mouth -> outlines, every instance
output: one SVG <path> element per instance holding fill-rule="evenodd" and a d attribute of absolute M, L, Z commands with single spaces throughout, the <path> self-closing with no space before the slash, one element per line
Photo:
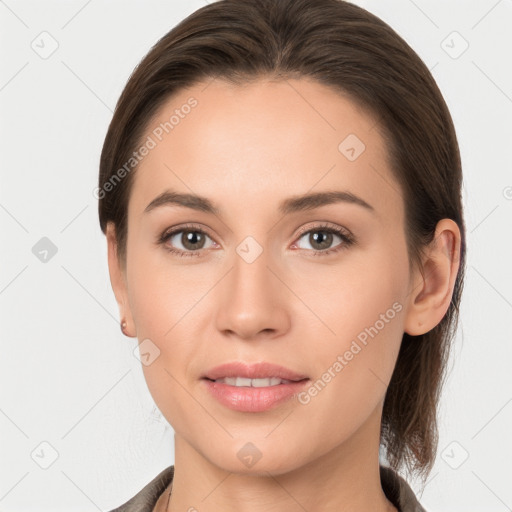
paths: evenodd
<path fill-rule="evenodd" d="M 276 364 L 265 362 L 261 362 L 250 364 L 244 362 L 236 361 L 215 367 L 206 372 L 201 378 L 205 385 L 205 389 L 211 397 L 227 408 L 240 412 L 261 413 L 282 406 L 303 391 L 310 379 L 305 375 Z"/>
<path fill-rule="evenodd" d="M 233 361 L 212 368 L 203 374 L 202 378 L 208 380 L 227 384 L 240 387 L 265 387 L 302 381 L 309 378 L 308 376 L 294 371 L 279 365 L 267 362 L 247 363 L 240 361 Z"/>
<path fill-rule="evenodd" d="M 239 376 L 234 377 L 226 377 L 215 379 L 211 379 L 207 377 L 203 379 L 213 382 L 225 384 L 237 387 L 253 387 L 257 388 L 278 386 L 284 384 L 291 384 L 305 381 L 310 379 L 307 378 L 295 380 L 283 379 L 278 377 L 262 378 L 247 378 Z"/>
<path fill-rule="evenodd" d="M 225 377 L 217 379 L 204 378 L 200 380 L 205 383 L 205 391 L 222 405 L 232 410 L 247 413 L 262 413 L 284 405 L 303 391 L 310 379 L 291 380 L 278 378 L 257 378 L 253 379 L 242 377 Z"/>

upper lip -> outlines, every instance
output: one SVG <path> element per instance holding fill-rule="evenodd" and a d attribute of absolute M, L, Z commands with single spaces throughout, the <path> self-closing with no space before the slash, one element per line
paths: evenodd
<path fill-rule="evenodd" d="M 267 362 L 249 363 L 238 361 L 223 364 L 215 367 L 207 371 L 202 377 L 214 380 L 226 377 L 239 377 L 255 379 L 260 378 L 266 378 L 275 377 L 287 380 L 298 381 L 308 378 L 306 375 L 300 374 L 282 366 Z"/>

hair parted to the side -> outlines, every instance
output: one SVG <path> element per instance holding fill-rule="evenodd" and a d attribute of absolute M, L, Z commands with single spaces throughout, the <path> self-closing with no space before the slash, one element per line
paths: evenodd
<path fill-rule="evenodd" d="M 439 324 L 421 337 L 404 334 L 396 366 L 385 397 L 381 430 L 381 445 L 390 466 L 397 471 L 404 467 L 426 480 L 435 460 L 438 442 L 437 411 L 451 345 L 457 327 L 465 270 L 466 244 L 461 193 L 462 171 L 456 134 L 448 108 L 430 72 L 420 58 L 394 30 L 379 18 L 362 8 L 342 0 L 220 0 L 197 10 L 182 21 L 156 43 L 132 73 L 119 99 L 105 139 L 100 161 L 99 184 L 100 190 L 130 158 L 142 139 L 150 121 L 164 102 L 181 89 L 202 81 L 219 78 L 238 84 L 260 79 L 311 78 L 344 94 L 374 116 L 387 145 L 390 165 L 404 196 L 406 219 L 406 237 L 411 269 L 415 265 L 423 272 L 420 262 L 426 245 L 433 239 L 437 222 L 448 217 L 456 222 L 461 232 L 460 264 L 449 309 Z M 99 221 L 104 234 L 108 221 L 115 224 L 120 262 L 126 262 L 127 208 L 135 168 L 106 193 L 99 196 Z"/>

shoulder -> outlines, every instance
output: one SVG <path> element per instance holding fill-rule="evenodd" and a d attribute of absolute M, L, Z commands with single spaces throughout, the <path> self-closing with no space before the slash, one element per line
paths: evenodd
<path fill-rule="evenodd" d="M 165 489 L 172 481 L 174 474 L 174 465 L 172 465 L 162 471 L 139 491 L 138 493 L 125 503 L 109 512 L 152 512 L 155 505 L 159 497 Z"/>
<path fill-rule="evenodd" d="M 427 512 L 419 502 L 410 486 L 404 478 L 403 478 L 391 468 L 380 465 L 380 469 L 381 483 L 383 490 L 387 497 L 397 508 L 401 512 Z"/>

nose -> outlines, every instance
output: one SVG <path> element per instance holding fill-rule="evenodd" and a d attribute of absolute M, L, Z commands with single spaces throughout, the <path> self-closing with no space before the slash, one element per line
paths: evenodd
<path fill-rule="evenodd" d="M 233 266 L 220 284 L 218 299 L 216 303 L 216 328 L 225 335 L 246 340 L 252 340 L 264 338 L 276 338 L 286 332 L 290 327 L 290 311 L 286 302 L 292 300 L 293 295 L 279 277 L 279 272 L 273 267 L 271 254 L 264 250 L 254 261 L 245 257 L 244 252 L 236 253 L 233 259 Z"/>

